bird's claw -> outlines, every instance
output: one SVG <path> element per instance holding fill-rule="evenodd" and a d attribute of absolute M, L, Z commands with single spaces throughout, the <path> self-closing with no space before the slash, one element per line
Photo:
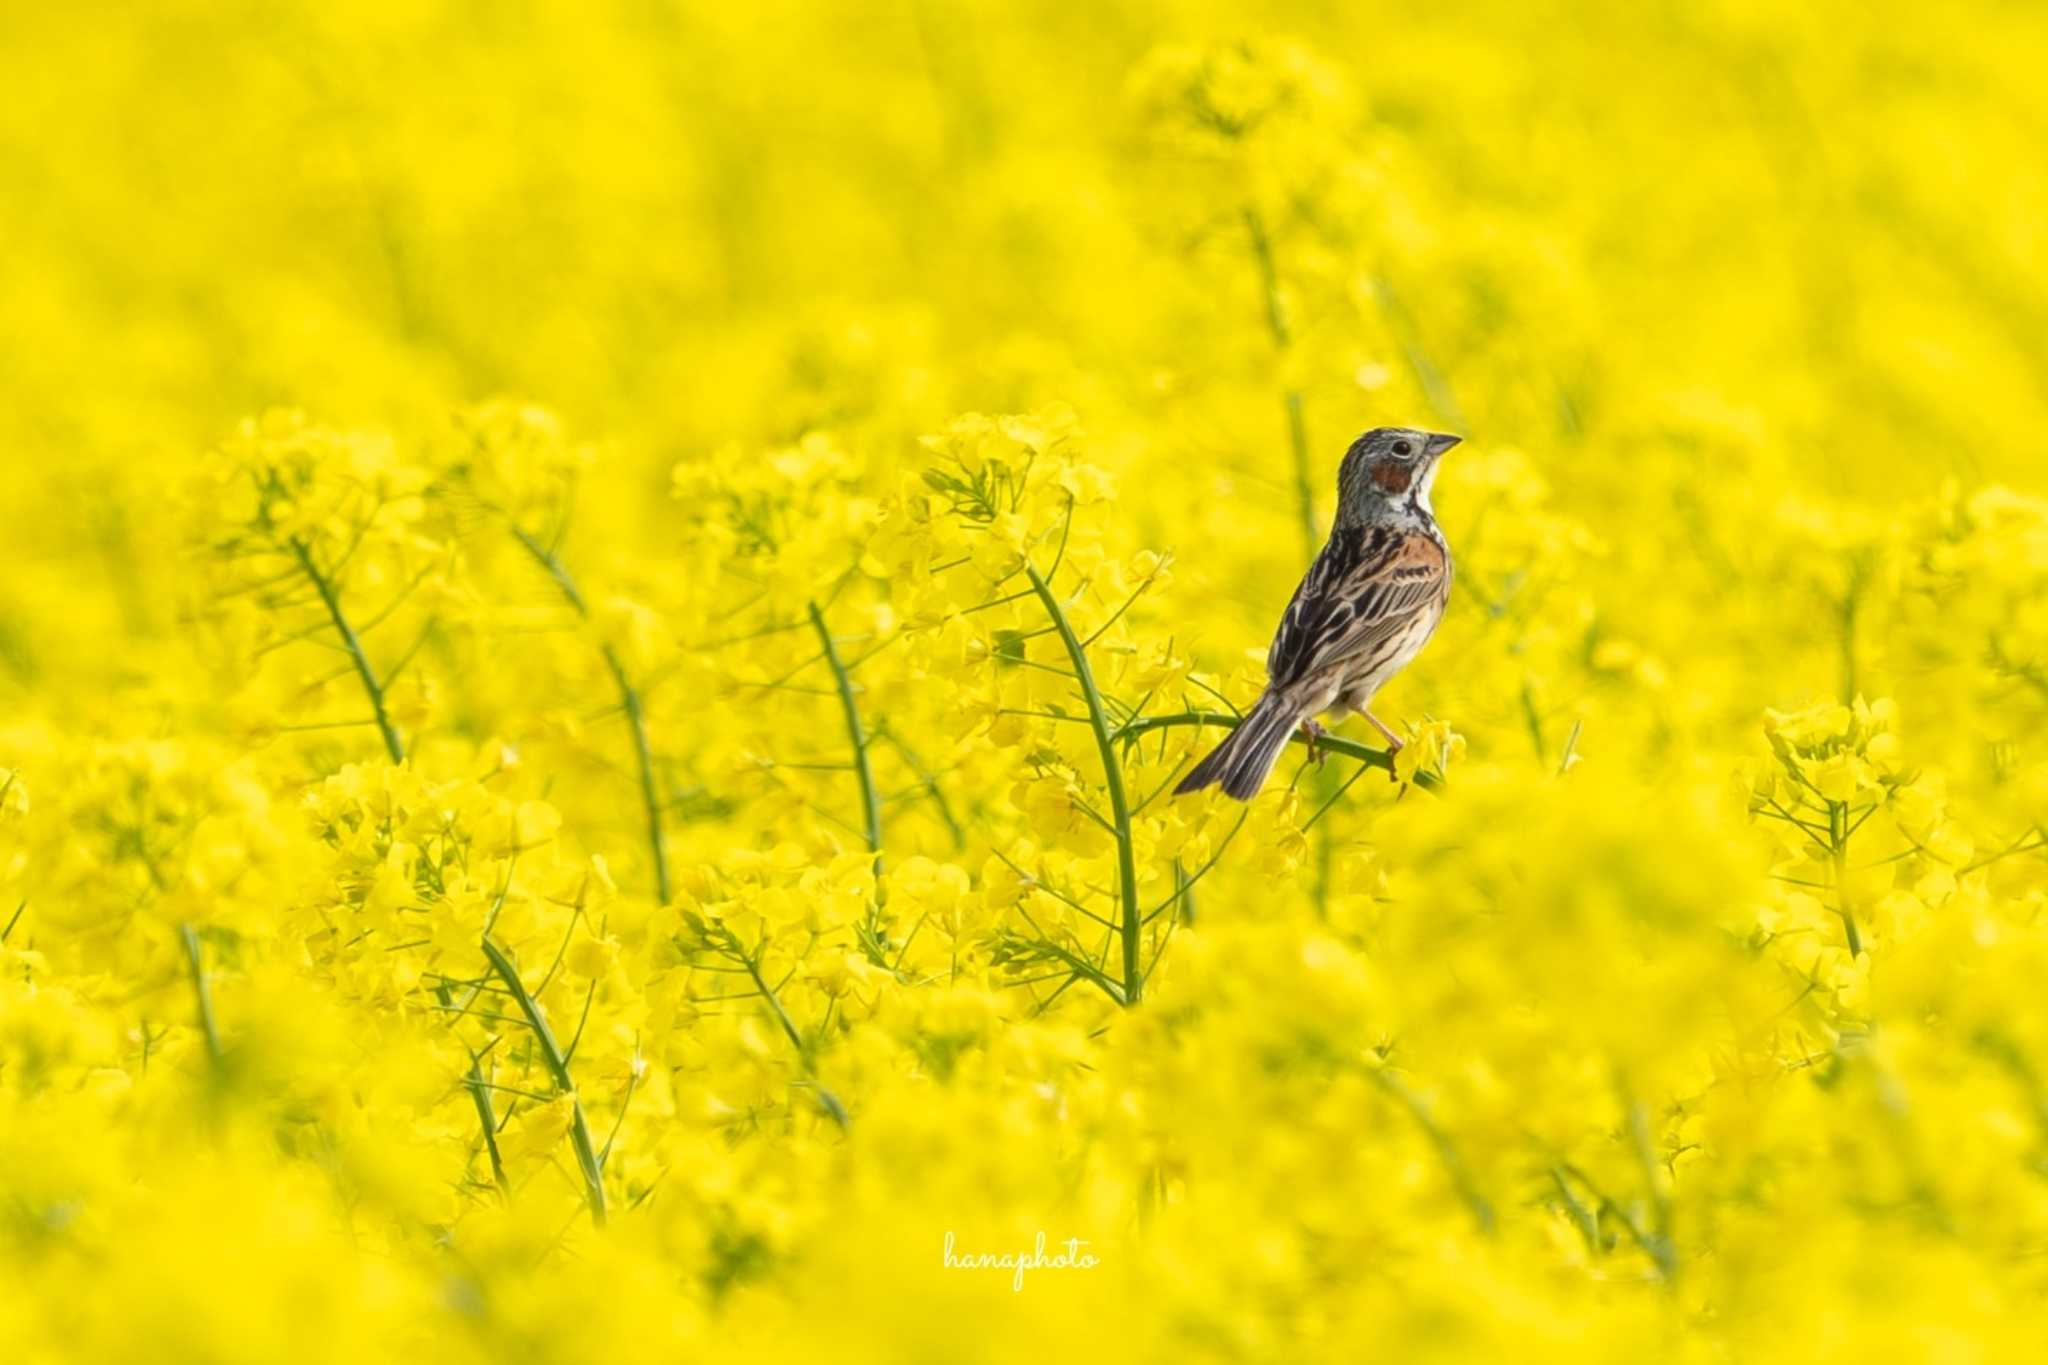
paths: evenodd
<path fill-rule="evenodd" d="M 1324 737 L 1325 729 L 1317 722 L 1312 719 L 1302 722 L 1302 728 L 1306 738 L 1306 745 L 1310 759 L 1319 770 L 1324 766 L 1328 758 L 1328 750 L 1320 745 L 1319 741 Z"/>

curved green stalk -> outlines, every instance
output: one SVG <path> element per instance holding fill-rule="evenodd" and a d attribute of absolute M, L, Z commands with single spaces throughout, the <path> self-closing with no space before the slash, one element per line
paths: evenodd
<path fill-rule="evenodd" d="M 850 1128 L 850 1118 L 844 1106 L 834 1093 L 818 1080 L 810 1059 L 810 1050 L 776 992 L 768 983 L 760 970 L 758 958 L 744 950 L 737 937 L 728 927 L 724 930 L 729 952 L 741 962 L 745 971 L 794 1049 L 799 1063 L 813 1087 L 820 1106 L 841 1130 Z"/>
<path fill-rule="evenodd" d="M 1403 354 L 1432 407 L 1458 430 L 1466 425 L 1462 409 L 1442 372 L 1420 340 L 1420 328 L 1413 314 L 1406 308 L 1386 273 L 1373 275 L 1371 285 L 1376 301 L 1398 335 Z"/>
<path fill-rule="evenodd" d="M 1677 1248 L 1671 1232 L 1671 1208 L 1659 1178 L 1646 1109 L 1623 1085 L 1622 1090 L 1632 1144 L 1643 1175 L 1651 1216 L 1651 1224 L 1647 1235 L 1632 1227 L 1639 1244 L 1656 1266 L 1662 1279 L 1668 1284 L 1676 1278 L 1679 1266 Z"/>
<path fill-rule="evenodd" d="M 569 1099 L 571 1111 L 571 1139 L 585 1186 L 586 1195 L 594 1223 L 603 1227 L 607 1218 L 607 1203 L 600 1162 L 580 1098 L 564 1055 L 537 1001 L 525 988 L 508 956 L 486 937 L 481 945 L 490 965 L 514 999 L 536 1041 L 558 1094 Z"/>
<path fill-rule="evenodd" d="M 1470 1211 L 1479 1230 L 1489 1235 L 1495 1230 L 1495 1214 L 1491 1204 L 1479 1189 L 1460 1153 L 1448 1134 L 1436 1121 L 1424 1101 L 1385 1067 L 1371 1067 L 1368 1073 L 1379 1087 L 1402 1105 L 1430 1142 L 1457 1192 Z"/>
<path fill-rule="evenodd" d="M 1853 959 L 1861 954 L 1861 938 L 1849 895 L 1846 858 L 1849 838 L 1847 803 L 1828 801 L 1829 826 L 1829 851 L 1837 903 L 1836 912 L 1844 924 L 1846 942 Z"/>
<path fill-rule="evenodd" d="M 850 675 L 837 650 L 837 646 L 817 603 L 808 603 L 809 618 L 822 646 L 824 656 L 833 675 L 853 753 L 853 766 L 860 792 L 865 840 L 873 857 L 873 865 L 878 881 L 882 870 L 882 830 L 879 798 L 869 758 L 869 740 L 857 704 Z"/>
<path fill-rule="evenodd" d="M 492 1170 L 494 1182 L 502 1197 L 509 1200 L 512 1192 L 503 1166 L 501 1150 L 497 1140 L 497 1119 L 480 1063 L 480 1055 L 472 1051 L 470 1064 L 465 1080 L 465 1087 L 469 1090 L 479 1121 L 485 1147 Z M 454 1009 L 452 993 L 445 983 L 436 987 L 437 998 L 444 1009 Z"/>
<path fill-rule="evenodd" d="M 196 933 L 189 922 L 179 924 L 179 934 L 188 964 L 190 978 L 196 998 L 196 1011 L 211 1065 L 217 1072 L 223 1063 L 223 1050 L 216 1023 L 207 976 L 203 964 L 200 944 Z"/>
<path fill-rule="evenodd" d="M 1118 848 L 1123 974 L 1123 1004 L 1130 1007 L 1140 1002 L 1144 979 L 1139 960 L 1142 931 L 1130 807 L 1111 726 L 1084 649 L 1050 587 L 1032 564 L 1024 569 L 1066 651 L 1089 712 L 1089 723 L 1097 744 L 1111 805 L 1110 827 Z"/>
<path fill-rule="evenodd" d="M 601 646 L 602 655 L 615 685 L 634 743 L 645 822 L 659 901 L 665 905 L 672 900 L 671 883 L 654 760 L 641 699 L 613 645 L 606 643 Z M 516 524 L 511 526 L 512 534 L 546 572 L 581 619 L 589 620 L 589 609 L 574 580 L 557 555 Z"/>
<path fill-rule="evenodd" d="M 1298 516 L 1305 556 L 1311 559 L 1319 552 L 1323 539 L 1315 516 L 1313 479 L 1302 392 L 1297 386 L 1283 389 L 1293 464 Z M 1267 322 L 1277 356 L 1284 362 L 1294 341 L 1286 317 L 1275 259 L 1262 217 L 1254 207 L 1246 205 L 1243 216 L 1261 279 Z M 1326 918 L 1333 849 L 1333 832 L 1327 827 L 1315 836 L 1314 901 L 1319 918 Z M 1322 808 L 1327 809 L 1337 798 L 1332 779 L 1319 770 L 1311 780 Z"/>
<path fill-rule="evenodd" d="M 1314 494 L 1302 391 L 1290 387 L 1283 392 L 1293 459 L 1299 522 L 1306 553 L 1313 558 L 1322 543 L 1314 511 Z M 1293 342 L 1281 298 L 1276 264 L 1262 218 L 1255 209 L 1247 206 L 1242 214 L 1260 276 L 1267 322 L 1277 353 L 1285 357 Z"/>
<path fill-rule="evenodd" d="M 643 809 L 659 900 L 664 906 L 673 900 L 658 786 L 655 775 L 653 755 L 640 695 L 629 679 L 615 649 L 607 642 L 601 652 L 613 677 L 634 742 Z"/>
<path fill-rule="evenodd" d="M 360 640 L 345 614 L 334 586 L 315 564 L 309 549 L 302 539 L 294 537 L 288 544 L 303 571 L 313 584 L 324 605 L 372 705 L 375 720 L 392 763 L 401 765 L 406 759 L 398 731 L 388 715 L 384 689 L 370 665 Z"/>

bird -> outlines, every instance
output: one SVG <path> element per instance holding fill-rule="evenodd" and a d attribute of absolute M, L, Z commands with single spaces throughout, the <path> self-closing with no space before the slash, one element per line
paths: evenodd
<path fill-rule="evenodd" d="M 1352 442 L 1339 466 L 1337 510 L 1330 535 L 1290 600 L 1269 648 L 1265 690 L 1234 731 L 1211 751 L 1176 787 L 1175 796 L 1218 785 L 1230 797 L 1247 802 L 1261 790 L 1285 745 L 1299 728 L 1312 748 L 1324 732 L 1316 716 L 1362 713 L 1396 751 L 1403 741 L 1368 709 L 1375 692 L 1417 655 L 1437 628 L 1446 607 L 1452 578 L 1452 557 L 1431 505 L 1431 491 L 1441 458 L 1462 437 L 1407 428 L 1374 428 Z"/>

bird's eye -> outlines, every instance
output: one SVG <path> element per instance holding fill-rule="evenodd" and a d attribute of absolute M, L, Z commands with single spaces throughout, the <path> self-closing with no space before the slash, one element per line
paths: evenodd
<path fill-rule="evenodd" d="M 1412 453 L 1412 444 L 1404 439 L 1394 443 L 1392 449 L 1395 454 L 1405 457 Z"/>

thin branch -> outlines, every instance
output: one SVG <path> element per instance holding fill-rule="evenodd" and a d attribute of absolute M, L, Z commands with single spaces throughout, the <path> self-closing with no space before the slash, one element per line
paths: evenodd
<path fill-rule="evenodd" d="M 930 770 L 919 754 L 893 733 L 885 729 L 878 732 L 876 737 L 887 739 L 917 778 L 949 831 L 956 850 L 964 849 L 966 844 L 965 832 L 955 815 L 948 800 L 938 782 L 937 774 Z"/>
<path fill-rule="evenodd" d="M 1329 798 L 1323 802 L 1303 825 L 1304 832 L 1314 827 L 1337 803 L 1369 768 L 1370 765 L 1361 764 Z"/>
<path fill-rule="evenodd" d="M 600 1167 L 608 1162 L 617 1139 L 622 1129 L 640 1078 L 643 1063 L 638 1054 L 638 1046 L 636 1041 L 636 1051 L 631 1070 L 629 1071 L 627 1087 L 612 1129 L 598 1155 Z"/>
<path fill-rule="evenodd" d="M 369 697 L 377 724 L 392 764 L 404 764 L 404 749 L 398 732 L 387 713 L 384 688 L 370 664 L 359 639 L 344 612 L 335 587 L 314 563 L 310 550 L 303 539 L 293 537 L 289 546 L 303 571 L 314 585 Z"/>
<path fill-rule="evenodd" d="M 814 601 L 808 604 L 809 618 L 823 648 L 823 655 L 833 675 L 853 755 L 853 765 L 859 790 L 865 838 L 873 858 L 873 867 L 879 884 L 882 867 L 882 831 L 880 801 L 869 758 L 869 741 L 855 697 L 850 674 L 842 662 L 835 642 L 818 604 Z"/>
<path fill-rule="evenodd" d="M 816 1094 L 820 1105 L 842 1131 L 850 1126 L 849 1114 L 833 1092 L 818 1081 L 811 1063 L 810 1049 L 774 990 L 760 972 L 757 956 L 747 953 L 730 927 L 724 927 L 727 950 L 741 963 L 760 997 L 765 1003 L 795 1050 L 801 1072 Z"/>
<path fill-rule="evenodd" d="M 1105 621 L 1083 641 L 1084 646 L 1091 646 L 1113 627 L 1145 593 L 1154 583 L 1155 577 L 1148 577 L 1137 586 Z M 1142 701 L 1137 709 L 1142 709 Z"/>
<path fill-rule="evenodd" d="M 527 991 L 510 959 L 487 937 L 481 945 L 486 958 L 520 1008 L 555 1085 L 558 1096 L 566 1096 L 570 1102 L 572 1144 L 577 1157 L 593 1222 L 602 1228 L 607 1218 L 607 1203 L 602 1174 L 586 1116 L 563 1053 L 537 1001 Z"/>
<path fill-rule="evenodd" d="M 1670 1205 L 1659 1180 L 1646 1111 L 1642 1103 L 1624 1089 L 1623 1095 L 1632 1146 L 1643 1175 L 1652 1219 L 1647 1238 L 1641 1230 L 1635 1231 L 1636 1239 L 1655 1264 L 1663 1280 L 1668 1283 L 1675 1279 L 1678 1268 L 1677 1252 L 1670 1230 Z"/>
<path fill-rule="evenodd" d="M 203 965 L 200 941 L 191 923 L 180 923 L 179 934 L 188 964 L 190 978 L 195 996 L 197 1016 L 205 1042 L 211 1067 L 217 1075 L 223 1065 L 223 1050 L 217 1027 L 209 988 L 208 977 Z"/>
<path fill-rule="evenodd" d="M 1456 1147 L 1444 1129 L 1437 1123 L 1423 1100 L 1385 1066 L 1370 1067 L 1369 1074 L 1377 1085 L 1405 1108 L 1430 1141 L 1461 1198 L 1465 1202 L 1481 1232 L 1491 1235 L 1495 1226 L 1495 1216 L 1491 1204 L 1481 1193 Z"/>
<path fill-rule="evenodd" d="M 614 682 L 633 740 L 646 827 L 659 901 L 666 905 L 673 899 L 653 753 L 640 694 L 631 681 L 615 648 L 607 641 L 601 645 L 601 654 Z M 558 555 L 517 524 L 510 525 L 511 532 L 548 575 L 581 619 L 589 620 L 589 608 L 577 585 Z"/>
<path fill-rule="evenodd" d="M 1085 650 L 1073 630 L 1060 603 L 1036 567 L 1027 563 L 1024 571 L 1064 644 L 1088 709 L 1090 725 L 1096 741 L 1111 806 L 1111 830 L 1117 843 L 1123 968 L 1122 1005 L 1135 1006 L 1140 1000 L 1144 980 L 1139 961 L 1142 936 L 1131 812 L 1120 761 L 1101 692 L 1096 685 Z"/>
<path fill-rule="evenodd" d="M 497 1139 L 497 1120 L 489 1092 L 490 1088 L 481 1071 L 481 1053 L 472 1051 L 464 1084 L 470 1094 L 482 1131 L 484 1144 L 492 1169 L 493 1179 L 503 1198 L 510 1201 L 511 1189 L 503 1164 L 501 1151 Z M 443 1008 L 452 1007 L 452 993 L 446 984 L 435 989 Z"/>
<path fill-rule="evenodd" d="M 1303 395 L 1299 389 L 1289 387 L 1283 393 L 1293 459 L 1298 518 L 1306 552 L 1313 557 L 1321 541 L 1315 518 L 1313 485 L 1305 419 Z M 1276 263 L 1264 222 L 1257 210 L 1247 205 L 1242 214 L 1259 274 L 1268 326 L 1277 355 L 1285 357 L 1292 347 L 1292 337 L 1285 316 Z"/>
<path fill-rule="evenodd" d="M 1144 920 L 1148 922 L 1167 909 L 1190 898 L 1194 888 L 1216 865 L 1245 824 L 1250 812 L 1243 813 L 1204 863 L 1192 874 L 1185 873 L 1177 858 L 1174 865 L 1176 880 L 1176 890 L 1145 915 Z M 1192 920 L 1192 913 L 1175 918 Z"/>

